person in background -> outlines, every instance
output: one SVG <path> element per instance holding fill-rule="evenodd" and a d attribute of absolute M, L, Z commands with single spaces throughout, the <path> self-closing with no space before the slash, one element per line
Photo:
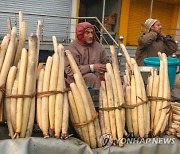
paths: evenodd
<path fill-rule="evenodd" d="M 100 82 L 101 78 L 104 74 L 106 71 L 106 63 L 110 61 L 109 60 L 104 49 L 95 39 L 95 30 L 93 26 L 93 25 L 88 22 L 82 22 L 77 25 L 76 30 L 76 34 L 77 40 L 74 40 L 69 46 L 69 50 L 72 54 L 80 70 L 85 81 L 87 86 L 89 86 L 93 88 L 100 88 Z M 66 60 L 65 63 L 65 69 L 66 81 L 69 85 L 73 80 L 73 73 L 69 64 L 68 60 Z"/>
<path fill-rule="evenodd" d="M 159 52 L 166 53 L 168 57 L 169 56 L 172 55 L 177 49 L 178 48 L 176 43 L 170 35 L 167 35 L 163 34 L 161 30 L 162 28 L 160 21 L 156 19 L 154 19 L 150 18 L 146 20 L 144 24 L 145 28 L 147 28 L 147 33 L 144 33 L 139 36 L 138 41 L 138 45 L 136 53 L 136 60 L 138 65 L 143 66 L 144 64 L 144 58 L 149 57 L 158 56 L 157 53 Z"/>

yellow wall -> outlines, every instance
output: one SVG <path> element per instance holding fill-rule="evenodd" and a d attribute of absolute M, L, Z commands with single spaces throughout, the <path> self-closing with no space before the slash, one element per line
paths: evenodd
<path fill-rule="evenodd" d="M 144 23 L 145 20 L 149 17 L 150 13 L 150 1 L 138 0 L 131 0 L 130 5 L 129 19 L 127 33 L 127 45 L 137 45 L 137 39 L 140 33 L 142 27 L 141 24 Z"/>
<path fill-rule="evenodd" d="M 175 29 L 176 27 L 178 12 L 177 5 L 173 4 L 170 4 L 162 2 L 155 2 L 154 5 L 155 5 L 153 11 L 153 18 L 155 18 L 159 19 L 162 25 L 162 30 L 165 34 L 169 34 L 173 36 L 175 35 L 175 30 L 171 31 L 170 29 Z"/>
<path fill-rule="evenodd" d="M 120 19 L 119 35 L 123 35 L 124 37 L 124 44 L 127 45 L 137 45 L 137 39 L 141 31 L 145 30 L 144 29 L 141 25 L 150 15 L 150 9 L 151 1 L 149 0 L 122 0 L 121 14 Z M 177 24 L 178 14 L 178 4 L 172 4 L 156 1 L 154 1 L 152 13 L 152 18 L 156 18 L 157 19 L 161 22 L 163 29 L 164 27 L 163 32 L 166 34 L 170 34 L 174 36 L 175 34 L 175 30 L 168 30 L 171 29 L 175 29 Z"/>
<path fill-rule="evenodd" d="M 124 39 L 123 43 L 126 44 L 127 42 L 127 31 L 129 16 L 129 10 L 130 4 L 130 0 L 122 0 L 120 16 L 120 21 L 119 26 L 120 24 L 119 31 L 119 36 L 123 36 L 124 38 Z"/>
<path fill-rule="evenodd" d="M 178 5 L 174 5 L 173 11 L 173 15 L 171 21 L 171 28 L 179 28 L 177 26 L 178 18 L 179 6 Z M 175 35 L 176 33 L 176 31 L 174 30 L 170 32 L 171 34 Z"/>

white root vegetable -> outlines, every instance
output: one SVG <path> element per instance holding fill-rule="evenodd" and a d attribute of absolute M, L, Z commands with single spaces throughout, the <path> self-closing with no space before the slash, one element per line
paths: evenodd
<path fill-rule="evenodd" d="M 132 119 L 131 110 L 133 109 L 126 109 L 126 118 L 127 128 L 129 133 L 133 133 Z M 126 88 L 126 96 L 125 94 L 126 98 L 125 96 L 126 100 L 126 104 L 128 105 L 131 105 L 131 86 L 128 85 Z"/>
<path fill-rule="evenodd" d="M 41 117 L 41 121 L 43 134 L 45 138 L 48 137 L 49 137 L 48 131 L 49 125 L 48 110 L 48 97 L 42 97 L 42 101 L 41 105 L 42 103 Z M 49 56 L 47 60 L 44 73 L 43 88 L 43 92 L 48 91 L 49 87 L 50 78 L 50 74 L 52 65 L 52 57 Z"/>
<path fill-rule="evenodd" d="M 160 130 L 160 133 L 163 134 L 165 129 L 166 129 L 166 127 L 168 124 L 169 114 L 166 114 L 164 123 L 163 124 Z"/>
<path fill-rule="evenodd" d="M 142 100 L 146 102 L 143 104 L 143 113 L 144 123 L 145 137 L 148 137 L 148 135 L 150 131 L 150 107 L 148 103 L 147 102 L 147 98 L 145 88 L 144 82 L 141 74 L 139 70 L 140 83 L 141 83 L 140 87 L 141 85 L 142 99 Z"/>
<path fill-rule="evenodd" d="M 57 50 L 58 46 L 56 36 L 52 36 L 53 43 L 54 51 L 56 54 L 58 52 L 58 48 Z"/>
<path fill-rule="evenodd" d="M 66 50 L 66 54 L 70 64 L 71 68 L 73 72 L 73 73 L 77 73 L 80 74 L 81 78 L 81 79 L 83 82 L 83 86 L 86 87 L 85 81 L 84 80 L 76 63 L 70 51 Z M 97 137 L 96 138 L 98 146 L 99 147 L 101 147 L 100 139 L 99 141 L 101 135 L 101 131 L 98 118 L 96 118 L 94 122 L 96 133 Z M 92 115 L 93 114 L 96 112 L 94 106 L 92 99 L 89 92 L 87 88 L 85 88 L 86 95 L 87 95 L 91 111 Z"/>
<path fill-rule="evenodd" d="M 6 54 L 10 39 L 10 35 L 8 34 L 5 36 L 4 37 L 1 44 L 0 49 L 0 71 L 1 73 L 1 69 L 4 61 L 4 58 Z"/>
<path fill-rule="evenodd" d="M 141 98 L 142 100 L 141 82 L 139 70 L 137 64 L 133 58 L 131 58 L 132 66 L 133 64 L 134 74 L 136 86 L 136 89 L 137 103 L 141 103 L 142 102 Z M 145 116 L 144 118 L 143 105 L 140 105 L 137 107 L 138 111 L 138 125 L 139 133 L 140 137 L 144 137 L 145 135 L 144 120 Z"/>
<path fill-rule="evenodd" d="M 31 102 L 31 106 L 30 111 L 29 119 L 26 131 L 26 136 L 25 137 L 27 138 L 31 136 L 32 135 L 33 127 L 35 116 L 35 97 L 33 97 Z"/>
<path fill-rule="evenodd" d="M 155 75 L 154 77 L 152 89 L 152 97 L 158 97 L 158 93 L 159 81 L 159 75 Z M 157 102 L 156 101 L 152 101 L 151 104 L 151 129 L 154 129 L 154 121 L 156 109 L 157 103 L 156 105 Z"/>
<path fill-rule="evenodd" d="M 171 134 L 175 136 L 176 134 L 176 129 L 172 128 L 169 128 L 168 130 L 170 133 Z"/>
<path fill-rule="evenodd" d="M 17 70 L 17 69 L 14 65 L 10 70 L 7 78 L 6 89 L 6 95 L 9 96 L 11 95 L 11 90 L 12 92 L 13 85 L 15 78 Z M 13 138 L 14 134 L 14 132 L 11 118 L 10 113 L 11 107 L 10 109 L 11 100 L 10 98 L 6 98 L 5 103 L 7 118 L 7 123 L 9 131 L 11 138 Z"/>
<path fill-rule="evenodd" d="M 58 138 L 60 137 L 60 133 L 62 129 L 62 121 L 63 105 L 63 99 L 64 101 L 63 95 L 64 94 L 60 93 L 56 95 L 55 112 L 55 137 Z M 60 43 L 58 46 L 59 59 L 60 58 L 58 77 L 57 88 L 58 91 L 64 91 L 64 48 Z"/>
<path fill-rule="evenodd" d="M 114 73 L 112 69 L 112 67 L 110 63 L 107 63 L 106 66 L 107 72 L 108 72 L 110 76 L 110 80 L 112 85 L 113 94 L 114 102 L 114 106 L 117 107 L 119 106 L 118 94 L 117 91 L 117 85 L 115 81 Z M 124 130 L 123 126 L 125 125 L 122 122 L 123 118 L 121 117 L 122 115 L 119 109 L 116 109 L 115 112 L 116 128 L 117 134 L 118 139 L 121 139 L 123 136 Z M 124 146 L 120 143 L 119 141 L 119 146 Z"/>
<path fill-rule="evenodd" d="M 21 30 L 22 26 L 23 16 L 23 12 L 21 11 L 19 11 L 19 30 L 20 30 Z M 20 35 L 20 31 L 19 31 L 19 37 Z"/>
<path fill-rule="evenodd" d="M 59 56 L 57 52 L 55 52 L 52 58 L 53 58 L 52 62 L 52 66 L 50 76 L 49 91 L 56 91 L 57 88 L 58 74 L 57 72 L 59 71 Z M 56 95 L 50 95 L 49 98 L 49 115 L 50 129 L 50 133 L 51 131 L 54 135 L 55 123 L 55 109 Z"/>
<path fill-rule="evenodd" d="M 174 123 L 180 126 L 180 121 L 173 120 Z"/>
<path fill-rule="evenodd" d="M 41 20 L 38 20 L 36 32 L 37 40 L 37 62 L 38 62 L 39 55 L 40 45 L 40 41 L 42 33 L 42 25 L 43 25 Z M 39 63 L 35 64 L 37 65 Z"/>
<path fill-rule="evenodd" d="M 37 97 L 37 115 L 36 113 L 37 117 L 37 122 L 40 128 L 42 129 L 42 98 L 41 97 Z M 37 88 L 37 92 L 39 93 L 42 92 L 43 88 L 44 73 L 44 69 L 41 69 L 38 80 Z"/>
<path fill-rule="evenodd" d="M 103 104 L 102 107 L 107 108 L 108 106 L 107 95 L 106 90 L 105 81 L 101 81 L 101 85 L 102 95 L 102 100 Z M 105 129 L 105 133 L 110 134 L 111 132 L 110 123 L 109 116 L 109 112 L 108 111 L 104 111 L 104 121 Z"/>
<path fill-rule="evenodd" d="M 28 55 L 27 50 L 24 48 L 23 48 L 21 56 L 20 66 L 19 70 L 18 81 L 18 95 L 23 95 L 24 93 L 25 86 L 26 80 L 26 73 L 27 69 Z M 17 109 L 16 118 L 16 133 L 20 133 L 21 131 L 22 122 L 23 106 L 23 100 L 25 99 L 21 98 L 17 98 L 17 106 L 16 111 Z"/>
<path fill-rule="evenodd" d="M 82 98 L 83 103 L 85 108 L 85 113 L 87 117 L 87 121 L 88 121 L 92 120 L 95 113 L 94 114 L 92 113 L 91 112 L 87 96 L 86 97 L 85 89 L 82 82 L 80 75 L 75 73 L 74 76 L 75 82 L 77 86 L 77 87 L 81 93 L 80 94 Z M 88 124 L 87 125 L 89 134 L 90 144 L 92 148 L 96 148 L 96 136 L 95 132 L 94 123 L 92 122 Z"/>
<path fill-rule="evenodd" d="M 31 35 L 29 38 L 29 42 L 28 59 L 28 64 L 27 68 L 26 81 L 24 94 L 27 95 L 34 95 L 35 93 L 35 85 L 37 84 L 33 84 L 31 83 L 36 83 L 36 79 L 37 65 L 37 58 L 38 54 L 37 47 L 37 36 L 35 35 Z M 21 133 L 20 135 L 21 137 L 25 137 L 26 130 L 28 125 L 29 116 L 30 116 L 31 103 L 33 98 L 29 97 L 25 97 L 27 98 L 24 98 L 23 112 L 22 127 Z"/>
<path fill-rule="evenodd" d="M 180 122 L 180 115 L 174 114 L 173 115 L 173 119 Z"/>
<path fill-rule="evenodd" d="M 176 135 L 179 139 L 180 137 L 180 133 L 176 133 Z"/>
<path fill-rule="evenodd" d="M 102 134 L 105 134 L 105 124 L 104 115 L 104 111 L 100 110 L 99 111 L 99 117 L 100 123 Z M 99 92 L 99 108 L 103 108 L 103 104 L 102 91 L 102 87 L 100 87 Z"/>
<path fill-rule="evenodd" d="M 69 105 L 67 93 L 64 93 L 64 99 L 63 110 L 62 125 L 62 131 L 61 136 L 64 140 L 65 139 L 68 137 L 68 131 L 69 117 Z"/>
<path fill-rule="evenodd" d="M 161 98 L 163 97 L 164 83 L 165 78 L 164 75 L 164 63 L 160 57 L 160 63 L 159 78 L 159 82 L 160 80 L 159 84 L 158 93 L 158 97 L 162 97 Z M 154 129 L 155 129 L 159 120 L 160 116 L 162 109 L 161 111 L 162 107 L 162 101 L 160 100 L 158 100 L 156 104 L 157 104 L 156 107 L 156 109 L 154 119 Z"/>
<path fill-rule="evenodd" d="M 15 44 L 15 40 L 17 31 L 16 27 L 13 27 L 11 32 L 11 36 L 9 44 L 7 49 L 6 56 L 5 56 L 3 64 L 1 69 L 0 76 L 0 87 L 1 87 L 5 84 L 9 70 L 11 66 L 14 56 L 15 50 L 14 51 Z M 2 91 L 0 91 L 0 103 L 1 105 L 2 95 Z"/>
<path fill-rule="evenodd" d="M 153 77 L 151 74 L 148 78 L 147 88 L 146 86 L 147 91 L 146 92 L 147 96 L 152 96 L 152 91 L 153 81 Z M 151 128 L 151 123 L 152 125 L 151 120 L 151 102 L 149 101 L 148 100 L 147 104 L 150 108 L 149 109 L 150 115 L 149 119 L 150 117 L 150 122 L 149 120 L 150 124 L 150 130 Z M 148 120 L 148 119 L 147 118 L 147 120 Z"/>
<path fill-rule="evenodd" d="M 109 73 L 106 72 L 105 74 L 105 78 L 106 88 L 107 93 L 108 107 L 116 107 L 114 106 L 113 91 L 111 81 Z M 116 128 L 116 123 L 115 116 L 115 112 L 116 111 L 113 110 L 109 111 L 109 115 L 111 130 L 112 136 L 115 141 L 116 138 L 116 133 L 117 135 Z"/>
<path fill-rule="evenodd" d="M 167 58 L 165 53 L 162 53 L 162 57 L 164 68 L 164 74 L 163 72 L 164 80 L 164 84 L 163 82 L 164 86 L 163 93 L 163 98 L 168 99 L 170 99 L 170 88 L 168 75 L 168 71 Z M 165 132 L 163 131 L 165 130 L 161 129 L 165 121 L 166 124 L 166 122 L 167 118 L 166 120 L 167 109 L 165 108 L 168 104 L 168 101 L 166 100 L 164 101 L 163 101 L 161 114 L 158 122 L 156 126 L 154 132 L 155 137 L 160 130 L 162 131 L 160 132 Z"/>
<path fill-rule="evenodd" d="M 125 45 L 121 43 L 120 45 L 125 56 L 126 60 L 128 64 L 131 69 L 132 71 L 133 69 L 133 68 L 130 56 L 129 55 L 125 46 L 123 46 Z"/>
<path fill-rule="evenodd" d="M 16 132 L 16 120 L 17 106 L 17 98 L 11 98 L 10 110 L 10 114 L 11 118 L 10 117 L 11 120 L 14 132 Z M 18 93 L 18 81 L 19 80 L 15 79 L 13 86 L 11 95 L 17 95 Z"/>
<path fill-rule="evenodd" d="M 171 106 L 172 106 L 173 110 L 180 111 L 180 107 L 178 106 L 176 106 L 178 105 L 173 103 Z"/>
<path fill-rule="evenodd" d="M 95 118 L 94 123 L 96 134 L 96 141 L 99 148 L 103 146 L 102 145 L 100 142 L 100 138 L 102 133 L 101 132 L 99 121 L 99 119 L 97 118 Z M 96 113 L 96 112 L 92 99 L 90 94 L 87 88 L 85 88 L 86 96 L 87 94 L 89 104 L 91 111 L 92 114 Z M 85 81 L 83 80 L 82 79 L 84 87 L 87 87 L 85 85 Z"/>
<path fill-rule="evenodd" d="M 124 99 L 124 94 L 123 90 L 122 83 L 120 76 L 119 67 L 117 57 L 117 53 L 116 55 L 114 46 L 110 46 L 110 50 L 112 59 L 112 63 L 114 74 L 115 79 L 117 88 L 118 98 L 118 105 L 120 105 L 124 104 L 125 100 Z M 125 109 L 121 109 L 120 112 L 121 112 L 122 124 L 122 128 L 124 128 L 125 122 Z M 126 67 L 128 69 L 129 69 L 127 65 Z M 130 70 L 129 71 L 130 73 Z"/>
<path fill-rule="evenodd" d="M 69 103 L 70 107 L 70 116 L 72 123 L 80 123 L 79 117 L 77 109 L 74 98 L 71 91 L 69 91 L 68 94 Z M 75 129 L 78 134 L 82 140 L 84 140 L 82 130 L 83 129 L 79 127 L 75 127 Z"/>
<path fill-rule="evenodd" d="M 180 111 L 173 109 L 173 113 L 179 115 L 180 117 Z"/>
<path fill-rule="evenodd" d="M 21 56 L 22 49 L 25 47 L 25 43 L 27 34 L 27 23 L 24 21 L 23 20 L 20 24 L 21 29 L 19 29 L 20 33 L 19 38 L 19 40 L 16 53 L 14 61 L 14 65 L 17 66 L 18 63 Z"/>
<path fill-rule="evenodd" d="M 136 106 L 135 108 L 131 110 L 131 114 L 133 130 L 135 137 L 138 137 L 139 136 L 138 125 L 138 111 Z M 131 78 L 131 105 L 135 105 L 137 104 L 136 97 L 136 84 L 134 75 L 132 75 Z"/>
<path fill-rule="evenodd" d="M 10 18 L 8 18 L 7 21 L 8 34 L 11 34 L 12 27 Z"/>
<path fill-rule="evenodd" d="M 85 106 L 84 106 L 82 98 L 80 93 L 75 83 L 71 83 L 70 86 L 75 102 L 79 117 L 80 123 L 86 122 L 87 121 L 87 117 L 85 111 Z M 89 133 L 87 125 L 84 125 L 82 128 L 83 137 L 85 142 L 89 145 L 90 145 Z"/>

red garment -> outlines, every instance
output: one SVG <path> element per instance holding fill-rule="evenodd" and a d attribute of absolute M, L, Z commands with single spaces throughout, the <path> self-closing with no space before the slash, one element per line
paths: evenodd
<path fill-rule="evenodd" d="M 93 24 L 92 26 L 89 22 L 81 22 L 83 23 L 79 23 L 76 28 L 76 35 L 78 40 L 84 44 L 86 44 L 86 42 L 84 38 L 84 34 L 85 30 L 89 28 L 93 29 L 93 31 L 95 31 L 94 26 L 93 28 Z M 95 37 L 93 42 L 94 44 L 95 41 Z"/>
<path fill-rule="evenodd" d="M 69 50 L 72 54 L 84 78 L 87 85 L 87 86 L 91 86 L 94 88 L 99 88 L 100 86 L 100 81 L 99 77 L 96 73 L 92 73 L 89 66 L 91 64 L 105 64 L 110 61 L 109 60 L 104 49 L 99 43 L 95 41 L 93 44 L 87 45 L 81 45 L 83 44 L 79 41 L 77 40 L 73 42 L 72 42 L 69 47 Z M 66 58 L 65 63 L 65 72 L 67 76 L 66 81 L 66 82 L 70 83 L 73 82 L 73 73 L 69 64 L 68 60 Z M 95 77 L 96 76 L 98 77 Z"/>
<path fill-rule="evenodd" d="M 100 82 L 102 78 L 102 74 L 100 78 L 99 73 L 95 72 L 92 73 L 90 69 L 90 64 L 105 64 L 109 61 L 106 55 L 106 53 L 103 47 L 97 42 L 96 41 L 94 37 L 95 30 L 93 26 L 89 23 L 88 22 L 78 23 L 76 30 L 76 35 L 78 40 L 76 40 L 70 44 L 69 49 L 69 50 L 72 54 L 75 60 L 84 79 L 88 87 L 89 86 L 90 86 L 94 88 L 99 88 L 100 86 Z M 66 82 L 70 84 L 72 81 L 73 83 L 73 73 L 69 64 L 68 60 L 65 60 L 65 74 L 67 75 Z M 89 30 L 87 29 L 90 28 L 94 35 L 91 35 L 92 43 L 86 43 L 87 40 L 85 40 L 84 35 L 85 32 Z"/>

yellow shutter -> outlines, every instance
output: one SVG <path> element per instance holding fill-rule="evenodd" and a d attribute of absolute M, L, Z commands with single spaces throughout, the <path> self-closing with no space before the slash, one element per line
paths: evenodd
<path fill-rule="evenodd" d="M 153 11 L 152 17 L 160 20 L 162 27 L 162 31 L 163 33 L 172 35 L 174 34 L 170 33 L 170 28 L 175 28 L 177 27 L 172 27 L 171 23 L 172 23 L 173 14 L 174 4 L 170 4 L 161 2 L 155 2 L 155 5 Z"/>
<path fill-rule="evenodd" d="M 151 1 L 149 0 L 132 0 L 130 1 L 129 20 L 128 24 L 127 41 L 127 45 L 137 45 L 137 39 L 139 35 L 142 28 L 141 24 L 150 16 L 150 9 Z M 175 28 L 177 27 L 172 27 L 171 23 L 172 21 L 174 4 L 169 4 L 161 2 L 157 2 L 155 1 L 153 6 L 152 17 L 157 19 L 161 21 L 162 27 L 169 29 L 170 28 Z M 167 30 L 164 30 L 163 28 L 163 32 L 166 34 L 170 34 L 169 32 L 171 31 Z"/>

